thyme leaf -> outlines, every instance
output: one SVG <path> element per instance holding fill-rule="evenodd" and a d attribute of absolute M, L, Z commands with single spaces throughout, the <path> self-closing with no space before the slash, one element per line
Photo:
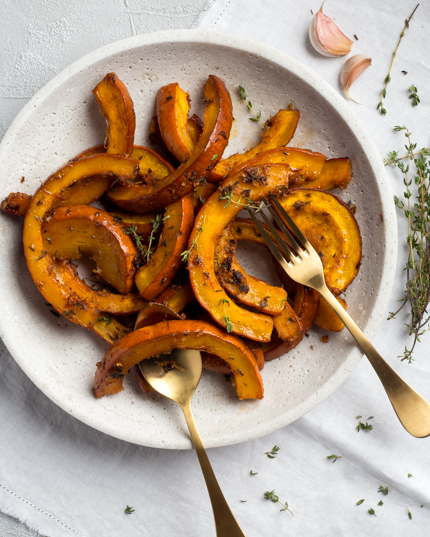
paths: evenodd
<path fill-rule="evenodd" d="M 126 509 L 124 510 L 125 514 L 132 514 L 135 510 L 131 507 L 127 505 Z"/>

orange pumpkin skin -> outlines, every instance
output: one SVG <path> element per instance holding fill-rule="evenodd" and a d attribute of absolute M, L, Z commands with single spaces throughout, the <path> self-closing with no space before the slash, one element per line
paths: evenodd
<path fill-rule="evenodd" d="M 222 330 L 202 321 L 177 320 L 162 322 L 152 326 L 145 327 L 133 332 L 125 337 L 108 350 L 102 361 L 98 363 L 94 383 L 95 393 L 97 397 L 120 392 L 123 388 L 123 379 L 129 369 L 143 359 L 164 353 L 169 354 L 174 348 L 187 349 L 195 349 L 216 354 L 229 363 L 238 395 L 240 399 L 261 399 L 263 395 L 263 383 L 253 354 L 240 339 L 226 333 Z"/>
<path fill-rule="evenodd" d="M 190 254 L 188 264 L 190 279 L 195 296 L 200 303 L 221 326 L 228 327 L 233 332 L 256 341 L 269 341 L 273 327 L 272 317 L 263 314 L 250 312 L 238 306 L 228 297 L 218 281 L 214 262 L 215 248 L 223 229 L 234 219 L 241 209 L 238 200 L 246 198 L 256 203 L 271 192 L 281 197 L 286 192 L 291 169 L 285 164 L 279 164 L 259 165 L 264 158 L 263 154 L 248 162 L 249 166 L 232 174 L 227 180 L 222 183 L 221 189 L 213 194 L 203 207 L 197 216 L 189 242 Z"/>
<path fill-rule="evenodd" d="M 135 114 L 132 100 L 128 91 L 125 85 L 118 77 L 115 73 L 108 73 L 105 77 L 92 91 L 99 105 L 101 112 L 106 119 L 107 123 L 106 139 L 107 143 L 107 153 L 125 155 L 130 155 L 133 149 L 135 129 Z"/>
<path fill-rule="evenodd" d="M 161 88 L 158 93 L 156 103 L 158 124 L 161 136 L 168 150 L 176 157 L 179 162 L 183 162 L 190 157 L 198 139 L 198 131 L 200 128 L 196 122 L 188 119 L 190 107 L 190 101 L 189 94 L 183 91 L 177 83 L 172 83 Z"/>
<path fill-rule="evenodd" d="M 86 205 L 75 205 L 56 209 L 46 217 L 42 227 L 42 231 L 45 249 L 52 255 L 58 258 L 77 259 L 84 253 L 96 262 L 98 272 L 102 278 L 112 285 L 122 294 L 130 293 L 134 287 L 134 278 L 136 270 L 135 263 L 137 252 L 136 248 L 130 237 L 123 230 L 122 226 L 116 222 L 110 214 L 98 208 Z"/>
<path fill-rule="evenodd" d="M 147 264 L 139 268 L 136 275 L 136 285 L 141 295 L 146 299 L 151 300 L 158 296 L 161 292 L 169 286 L 182 264 L 181 254 L 187 249 L 187 243 L 194 221 L 194 209 L 190 194 L 180 199 L 167 208 L 164 218 L 164 224 L 157 249 Z"/>
<path fill-rule="evenodd" d="M 236 218 L 223 231 L 217 243 L 215 254 L 217 278 L 230 295 L 240 302 L 269 315 L 278 315 L 283 311 L 287 297 L 287 292 L 281 287 L 272 286 L 263 281 L 248 274 L 241 266 L 235 256 L 237 241 L 243 240 L 265 245 L 264 239 L 254 228 L 254 224 L 251 219 Z M 267 232 L 271 235 L 270 230 L 263 224 Z"/>
<path fill-rule="evenodd" d="M 124 180 L 134 177 L 136 173 L 137 161 L 129 158 L 116 155 L 97 154 L 90 157 L 71 162 L 48 178 L 35 194 L 27 211 L 24 223 L 23 243 L 28 267 L 33 280 L 46 300 L 58 311 L 74 322 L 88 328 L 92 328 L 100 310 L 95 300 L 95 292 L 81 282 L 72 271 L 67 268 L 68 264 L 55 263 L 52 255 L 47 252 L 44 246 L 41 228 L 45 215 L 52 210 L 57 194 L 75 182 L 94 175 L 108 176 Z"/>
<path fill-rule="evenodd" d="M 361 263 L 362 249 L 361 234 L 356 220 L 350 208 L 336 196 L 331 193 L 325 191 L 314 189 L 297 188 L 289 191 L 288 196 L 280 200 L 281 204 L 321 257 L 326 284 L 333 293 L 337 295 L 344 291 L 357 275 Z"/>
<path fill-rule="evenodd" d="M 204 122 L 203 131 L 189 159 L 180 165 L 176 170 L 165 177 L 162 181 L 149 179 L 145 184 L 127 192 L 127 187 L 118 187 L 116 196 L 133 204 L 133 212 L 143 213 L 162 208 L 172 204 L 176 200 L 192 192 L 195 187 L 205 182 L 209 173 L 221 158 L 228 141 L 233 118 L 231 98 L 224 84 L 218 77 L 211 75 L 204 87 L 205 101 Z"/>
<path fill-rule="evenodd" d="M 220 182 L 233 169 L 265 151 L 287 145 L 292 138 L 296 129 L 300 116 L 299 111 L 290 109 L 280 109 L 276 115 L 265 123 L 261 141 L 254 147 L 242 154 L 235 154 L 225 159 L 222 159 L 211 172 L 208 179 L 211 182 Z"/>
<path fill-rule="evenodd" d="M 9 214 L 23 217 L 26 213 L 31 202 L 32 197 L 30 195 L 18 192 L 11 192 L 1 203 L 1 210 Z"/>

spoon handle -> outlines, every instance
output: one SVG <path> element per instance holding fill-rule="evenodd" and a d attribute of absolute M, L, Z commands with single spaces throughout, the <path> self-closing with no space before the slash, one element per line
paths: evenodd
<path fill-rule="evenodd" d="M 209 494 L 212 506 L 215 522 L 217 537 L 246 537 L 239 525 L 230 509 L 220 488 L 210 463 L 196 426 L 191 410 L 191 406 L 190 401 L 180 405 L 183 411 L 195 450 L 197 454 Z"/>

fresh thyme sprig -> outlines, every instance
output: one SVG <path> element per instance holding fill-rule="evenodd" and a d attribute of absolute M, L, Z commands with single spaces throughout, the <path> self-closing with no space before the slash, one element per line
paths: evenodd
<path fill-rule="evenodd" d="M 135 226 L 133 222 L 132 224 L 129 228 L 124 231 L 128 235 L 132 235 L 132 239 L 133 238 L 137 248 L 138 248 L 140 255 L 142 258 L 146 258 L 148 253 L 146 246 L 142 243 L 142 237 L 140 232 L 138 231 L 136 226 Z"/>
<path fill-rule="evenodd" d="M 279 446 L 275 445 L 270 452 L 265 452 L 265 453 L 268 457 L 273 459 L 277 455 L 280 448 Z"/>
<path fill-rule="evenodd" d="M 266 491 L 264 494 L 264 498 L 276 503 L 276 502 L 280 504 L 283 508 L 279 510 L 282 511 L 288 511 L 294 516 L 293 512 L 288 508 L 288 504 L 286 501 L 284 504 L 280 502 L 279 498 L 274 492 L 274 490 L 270 491 Z"/>
<path fill-rule="evenodd" d="M 383 105 L 383 99 L 385 99 L 388 84 L 391 80 L 391 72 L 393 64 L 395 58 L 400 45 L 401 41 L 404 36 L 406 31 L 409 27 L 409 23 L 413 16 L 419 5 L 419 3 L 413 11 L 409 18 L 405 20 L 405 24 L 404 28 L 401 33 L 395 51 L 394 50 L 388 73 L 385 79 L 385 85 L 381 93 L 380 101 L 377 106 L 377 110 L 379 108 L 382 115 L 386 115 L 386 110 Z"/>
<path fill-rule="evenodd" d="M 360 430 L 364 430 L 371 431 L 373 428 L 374 427 L 370 424 L 366 422 L 366 424 L 363 424 L 360 420 L 357 426 L 356 427 L 358 433 Z"/>
<path fill-rule="evenodd" d="M 252 199 L 245 197 L 244 198 L 247 203 L 241 202 L 242 196 L 240 195 L 238 200 L 236 201 L 233 200 L 234 195 L 233 191 L 224 191 L 219 197 L 220 200 L 227 200 L 227 202 L 224 206 L 224 208 L 228 207 L 231 203 L 235 203 L 235 208 L 242 206 L 246 209 L 254 209 L 257 214 L 264 206 L 264 201 L 257 205 L 254 205 Z"/>
<path fill-rule="evenodd" d="M 191 244 L 189 249 L 181 253 L 181 258 L 183 263 L 184 262 L 188 261 L 189 256 L 193 248 L 195 248 L 196 252 L 198 251 L 197 241 L 201 233 L 203 232 L 206 218 L 204 215 L 203 224 L 198 228 L 196 237 L 194 239 Z"/>
<path fill-rule="evenodd" d="M 409 179 L 409 165 L 404 165 L 403 158 L 399 160 L 397 152 L 390 153 L 390 158 L 387 162 L 395 166 L 402 172 L 405 189 L 404 196 L 407 200 L 406 204 L 395 196 L 395 205 L 403 211 L 408 221 L 408 234 L 406 239 L 409 249 L 408 259 L 405 267 L 407 279 L 405 294 L 401 300 L 402 304 L 396 312 L 390 312 L 389 319 L 394 318 L 405 305 L 409 304 L 411 312 L 411 319 L 408 325 L 410 335 L 414 337 L 410 348 L 405 347 L 404 353 L 400 356 L 402 360 L 413 361 L 412 354 L 416 344 L 424 333 L 430 329 L 430 314 L 427 310 L 430 299 L 430 165 L 428 158 L 430 154 L 430 149 L 423 149 L 415 154 L 417 143 L 412 143 L 411 134 L 406 127 L 395 126 L 394 131 L 404 131 L 408 142 L 405 146 L 408 158 L 413 162 L 416 170 L 414 179 Z M 413 204 L 411 185 L 415 183 L 415 201 Z"/>
<path fill-rule="evenodd" d="M 161 215 L 157 215 L 156 218 L 151 220 L 151 221 L 153 225 L 149 239 L 149 242 L 147 250 L 146 261 L 148 263 L 151 255 L 153 253 L 151 249 L 152 245 L 152 243 L 155 237 L 155 233 L 161 223 L 163 223 L 168 219 L 170 218 L 170 215 L 167 215 L 162 218 Z"/>
<path fill-rule="evenodd" d="M 413 103 L 412 101 L 413 106 L 417 106 L 420 102 L 420 99 L 417 92 L 418 92 L 417 87 L 413 85 L 412 84 L 408 91 L 412 94 L 409 97 L 409 99 L 413 99 Z"/>
<path fill-rule="evenodd" d="M 341 456 L 339 456 L 335 454 L 331 454 L 333 455 L 327 456 L 327 459 L 333 459 L 332 463 L 333 462 L 334 463 L 339 459 L 343 457 Z"/>
<path fill-rule="evenodd" d="M 262 125 L 262 130 L 264 130 L 264 125 L 262 121 L 261 120 L 261 111 L 258 112 L 258 114 L 255 114 L 252 103 L 249 99 L 248 101 L 248 96 L 244 87 L 240 85 L 239 85 L 238 89 L 241 100 L 245 102 L 247 109 L 252 113 L 254 117 L 249 118 L 251 121 L 258 122 Z"/>
<path fill-rule="evenodd" d="M 228 333 L 232 332 L 233 328 L 233 326 L 231 322 L 230 321 L 229 317 L 226 313 L 226 303 L 229 307 L 230 305 L 230 303 L 228 299 L 227 299 L 224 298 L 219 301 L 219 306 L 222 304 L 224 304 L 224 319 L 226 324 L 226 328 Z"/>

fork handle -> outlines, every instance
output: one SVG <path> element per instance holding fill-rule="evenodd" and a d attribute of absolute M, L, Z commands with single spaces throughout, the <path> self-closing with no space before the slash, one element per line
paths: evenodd
<path fill-rule="evenodd" d="M 410 386 L 397 374 L 378 352 L 372 344 L 324 284 L 324 285 L 316 289 L 325 299 L 343 322 L 362 350 L 369 360 L 382 383 L 398 418 L 404 427 L 411 435 L 421 438 L 426 437 L 430 435 L 430 404 Z"/>
<path fill-rule="evenodd" d="M 180 405 L 183 411 L 194 447 L 197 455 L 206 484 L 210 498 L 214 517 L 217 537 L 247 537 L 239 525 L 230 509 L 218 483 L 197 429 L 191 409 L 190 399 L 188 401 Z"/>

